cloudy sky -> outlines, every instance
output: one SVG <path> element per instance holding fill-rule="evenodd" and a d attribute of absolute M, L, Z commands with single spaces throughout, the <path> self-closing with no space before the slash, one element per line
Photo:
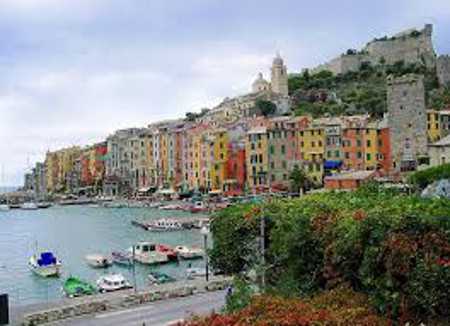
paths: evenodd
<path fill-rule="evenodd" d="M 144 126 L 153 121 L 183 116 L 186 111 L 192 111 L 217 104 L 223 97 L 245 93 L 259 70 L 268 75 L 271 60 L 278 50 L 284 58 L 291 73 L 314 66 L 351 48 L 359 48 L 372 38 L 390 34 L 412 27 L 420 28 L 427 22 L 435 24 L 435 46 L 438 54 L 450 53 L 450 2 L 446 0 L 380 0 L 376 1 L 346 0 L 284 1 L 206 0 L 0 0 L 0 170 L 0 185 L 21 185 L 23 173 L 37 161 L 43 159 L 46 151 L 76 144 L 80 146 L 103 139 L 115 129 L 134 126 Z"/>

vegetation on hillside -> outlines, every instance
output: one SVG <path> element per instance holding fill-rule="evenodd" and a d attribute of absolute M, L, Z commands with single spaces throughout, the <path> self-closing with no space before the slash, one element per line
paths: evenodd
<path fill-rule="evenodd" d="M 424 81 L 427 94 L 427 108 L 440 109 L 450 102 L 450 91 L 438 90 L 436 72 L 427 70 L 424 66 L 416 64 L 407 64 L 403 61 L 399 61 L 391 65 L 386 65 L 383 59 L 375 66 L 366 61 L 362 63 L 359 71 L 355 72 L 351 71 L 344 74 L 335 76 L 330 71 L 322 71 L 316 74 L 310 74 L 307 69 L 301 74 L 290 76 L 288 81 L 289 91 L 293 99 L 292 110 L 294 115 L 312 115 L 313 117 L 360 114 L 368 113 L 375 117 L 382 117 L 387 109 L 386 104 L 387 100 L 386 93 L 386 79 L 388 75 L 400 76 L 411 73 L 424 75 Z"/>
<path fill-rule="evenodd" d="M 311 298 L 322 291 L 334 289 L 347 283 L 355 291 L 366 298 L 377 311 L 388 318 L 403 321 L 411 320 L 427 322 L 435 318 L 450 318 L 450 201 L 406 197 L 391 190 L 381 190 L 373 184 L 350 193 L 329 193 L 309 195 L 296 200 L 276 200 L 262 205 L 234 206 L 217 214 L 212 223 L 214 246 L 210 253 L 213 267 L 231 275 L 252 270 L 258 271 L 260 278 L 264 271 L 265 281 L 264 291 L 285 297 L 297 296 Z M 261 216 L 266 220 L 266 264 L 261 266 L 259 241 Z M 342 300 L 348 300 L 343 292 Z"/>

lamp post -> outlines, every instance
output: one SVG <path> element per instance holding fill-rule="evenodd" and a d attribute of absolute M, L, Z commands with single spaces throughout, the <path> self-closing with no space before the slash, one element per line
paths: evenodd
<path fill-rule="evenodd" d="M 201 229 L 200 233 L 204 236 L 204 243 L 205 263 L 205 267 L 206 275 L 205 273 L 206 278 L 206 282 L 210 281 L 209 280 L 209 265 L 207 251 L 207 242 L 209 233 L 209 229 L 205 226 L 204 225 Z"/>

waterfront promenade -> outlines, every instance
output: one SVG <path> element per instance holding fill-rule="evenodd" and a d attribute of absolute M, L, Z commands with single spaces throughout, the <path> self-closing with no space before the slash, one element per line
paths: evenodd
<path fill-rule="evenodd" d="M 212 308 L 218 309 L 223 302 L 223 290 L 231 280 L 223 277 L 211 277 L 208 283 L 202 279 L 190 281 L 181 281 L 175 283 L 151 286 L 137 293 L 132 290 L 123 291 L 87 297 L 68 299 L 13 308 L 11 312 L 11 325 L 31 325 L 52 324 L 65 325 L 67 321 L 72 325 L 97 325 L 94 319 L 100 319 L 104 325 L 108 325 L 108 318 L 117 321 L 113 316 L 122 316 L 126 322 L 136 322 L 136 317 L 145 320 L 145 318 L 153 319 L 158 322 L 167 322 L 186 317 L 184 314 L 186 310 L 201 313 L 207 312 Z M 140 311 L 143 313 L 134 315 L 127 313 L 127 309 L 133 309 L 130 311 Z M 166 305 L 156 304 L 154 303 L 168 300 L 171 302 Z M 193 297 L 186 307 L 187 301 L 177 299 Z M 163 310 L 155 308 L 164 306 Z M 222 294 L 211 294 L 218 291 Z"/>

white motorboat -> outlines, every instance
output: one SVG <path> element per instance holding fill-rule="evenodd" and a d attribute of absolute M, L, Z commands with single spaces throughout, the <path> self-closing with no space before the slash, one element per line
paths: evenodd
<path fill-rule="evenodd" d="M 196 247 L 191 247 L 191 248 L 184 246 L 175 246 L 174 251 L 178 253 L 178 256 L 184 259 L 191 259 L 200 258 L 204 256 L 204 250 L 200 248 Z"/>
<path fill-rule="evenodd" d="M 126 280 L 122 274 L 111 274 L 109 275 L 101 276 L 97 281 L 96 283 L 98 287 L 101 292 L 109 292 L 123 290 L 132 288 L 132 287 L 128 281 Z"/>
<path fill-rule="evenodd" d="M 10 210 L 10 209 L 9 205 L 5 204 L 1 204 L 0 207 L 0 212 L 5 212 Z"/>
<path fill-rule="evenodd" d="M 95 268 L 105 268 L 110 266 L 111 265 L 111 261 L 106 257 L 100 254 L 90 254 L 85 256 L 87 260 L 89 265 Z"/>
<path fill-rule="evenodd" d="M 61 267 L 61 262 L 54 256 L 52 252 L 45 252 L 38 254 L 32 255 L 29 259 L 30 270 L 38 275 L 46 277 L 55 276 L 59 276 Z"/>
<path fill-rule="evenodd" d="M 183 224 L 179 221 L 175 219 L 166 219 L 162 218 L 164 219 L 151 220 L 146 222 L 145 225 L 148 231 L 171 231 L 182 230 L 183 228 Z"/>
<path fill-rule="evenodd" d="M 38 208 L 37 204 L 32 202 L 29 202 L 22 204 L 20 208 L 24 210 L 37 210 Z"/>
<path fill-rule="evenodd" d="M 147 242 L 139 242 L 135 247 L 135 260 L 143 264 L 156 264 L 165 263 L 169 261 L 167 255 L 157 250 L 157 246 L 155 244 Z M 132 253 L 133 247 L 127 250 Z"/>

